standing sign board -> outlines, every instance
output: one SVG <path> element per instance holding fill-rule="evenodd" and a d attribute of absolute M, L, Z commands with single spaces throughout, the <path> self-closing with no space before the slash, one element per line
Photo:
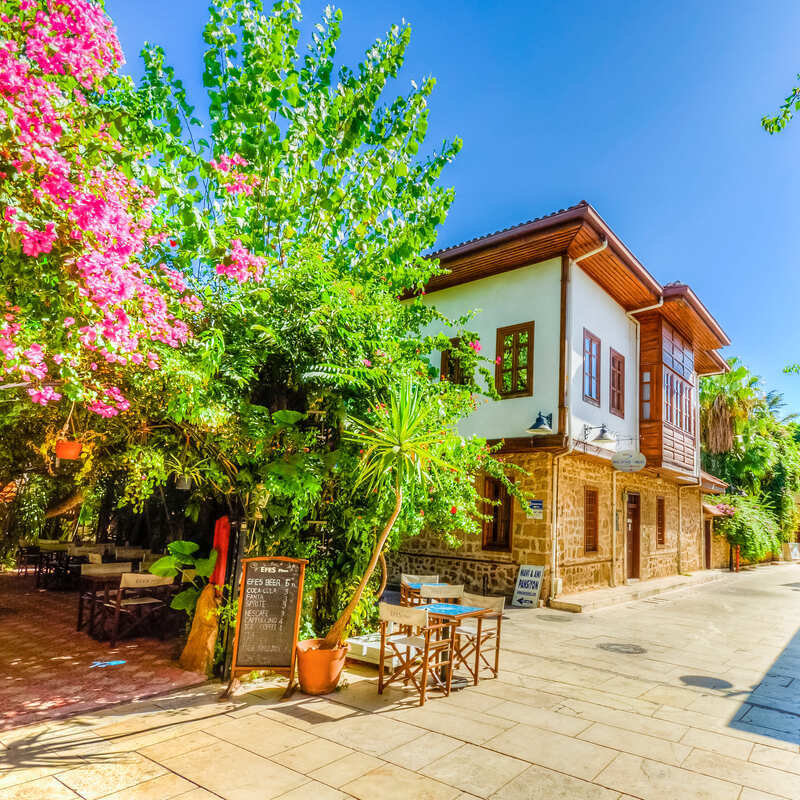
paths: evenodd
<path fill-rule="evenodd" d="M 531 608 L 537 608 L 538 604 L 544 568 L 543 566 L 531 565 L 520 565 L 513 597 L 512 602 L 512 606 L 516 607 Z"/>
<path fill-rule="evenodd" d="M 288 675 L 290 687 L 293 679 L 296 654 L 296 648 L 303 594 L 303 585 L 306 560 L 281 557 L 243 558 L 231 672 L 231 682 L 240 674 L 258 670 L 267 670 Z"/>

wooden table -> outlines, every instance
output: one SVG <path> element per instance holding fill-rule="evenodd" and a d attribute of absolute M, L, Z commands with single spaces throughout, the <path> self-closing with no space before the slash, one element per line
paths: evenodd
<path fill-rule="evenodd" d="M 429 616 L 439 620 L 458 621 L 468 618 L 484 616 L 493 613 L 491 609 L 447 603 L 431 603 L 419 607 L 426 610 Z M 453 676 L 451 680 L 451 690 L 465 688 L 470 682 L 465 678 L 457 678 Z M 453 669 L 453 649 L 456 643 L 451 640 L 450 651 L 450 668 Z M 441 679 L 446 681 L 445 667 L 442 667 Z M 449 636 L 452 640 L 452 630 Z"/>

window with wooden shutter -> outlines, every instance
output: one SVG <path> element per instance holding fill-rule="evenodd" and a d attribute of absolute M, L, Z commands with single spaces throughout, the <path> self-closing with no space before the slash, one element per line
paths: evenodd
<path fill-rule="evenodd" d="M 620 417 L 624 418 L 625 412 L 625 358 L 615 350 L 610 349 L 610 374 L 609 407 L 610 412 Z"/>
<path fill-rule="evenodd" d="M 451 349 L 442 350 L 440 380 L 447 381 L 459 385 L 465 385 L 466 383 L 464 372 L 459 356 L 454 354 L 452 350 L 457 349 L 460 341 L 458 337 L 450 338 Z"/>
<path fill-rule="evenodd" d="M 510 551 L 512 535 L 513 499 L 503 482 L 487 475 L 484 481 L 484 496 L 488 502 L 484 503 L 484 512 L 490 519 L 484 520 L 482 545 L 484 550 Z"/>
<path fill-rule="evenodd" d="M 600 339 L 584 328 L 583 335 L 583 400 L 596 406 L 600 406 L 600 352 L 601 344 Z"/>
<path fill-rule="evenodd" d="M 584 548 L 585 552 L 596 552 L 598 549 L 598 518 L 599 510 L 598 491 L 594 489 L 586 488 L 584 498 Z"/>
<path fill-rule="evenodd" d="M 662 496 L 656 499 L 656 542 L 657 546 L 664 546 L 666 539 L 665 499 Z"/>
<path fill-rule="evenodd" d="M 500 397 L 507 398 L 529 396 L 533 395 L 533 371 L 534 321 L 500 328 L 497 333 L 495 385 Z"/>

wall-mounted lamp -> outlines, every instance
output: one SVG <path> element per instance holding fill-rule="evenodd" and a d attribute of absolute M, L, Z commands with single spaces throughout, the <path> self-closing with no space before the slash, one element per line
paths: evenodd
<path fill-rule="evenodd" d="M 526 432 L 532 435 L 550 434 L 553 432 L 552 427 L 552 413 L 546 415 L 540 410 L 535 421 L 527 428 Z"/>
<path fill-rule="evenodd" d="M 599 433 L 592 440 L 593 444 L 602 446 L 616 444 L 616 438 L 614 434 L 608 430 L 607 426 L 604 422 L 601 426 L 596 426 L 584 425 L 583 434 L 584 443 L 589 443 L 589 433 L 594 430 L 599 430 Z"/>

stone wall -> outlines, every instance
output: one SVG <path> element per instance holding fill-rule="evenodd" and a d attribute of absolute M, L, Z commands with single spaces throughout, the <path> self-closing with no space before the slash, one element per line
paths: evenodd
<path fill-rule="evenodd" d="M 730 564 L 730 545 L 726 538 L 720 535 L 715 532 L 716 523 L 712 523 L 711 565 L 709 566 L 713 569 L 728 569 Z"/>
<path fill-rule="evenodd" d="M 623 584 L 626 579 L 626 495 L 637 492 L 640 497 L 640 576 L 642 580 L 676 574 L 679 570 L 686 572 L 703 568 L 703 537 L 701 499 L 699 489 L 686 487 L 679 493 L 677 485 L 648 473 L 616 473 L 616 515 L 613 509 L 612 487 L 614 471 L 610 463 L 579 453 L 573 453 L 558 459 L 559 489 L 558 575 L 562 578 L 561 594 Z M 401 572 L 438 574 L 442 580 L 452 583 L 463 583 L 469 591 L 512 595 L 519 564 L 541 565 L 545 567 L 541 599 L 549 597 L 551 557 L 553 455 L 543 453 L 510 455 L 507 459 L 525 469 L 529 474 L 516 478 L 522 488 L 544 502 L 543 520 L 532 519 L 515 504 L 512 519 L 512 547 L 510 552 L 483 550 L 480 535 L 466 536 L 459 547 L 451 548 L 431 532 L 407 541 L 389 559 L 390 583 L 399 583 Z M 586 486 L 598 490 L 598 551 L 586 553 L 584 549 L 584 494 Z M 665 500 L 665 543 L 659 547 L 656 540 L 656 501 L 660 496 Z M 715 545 L 714 565 L 723 559 L 719 547 Z M 678 539 L 679 518 L 683 529 L 679 554 Z"/>
<path fill-rule="evenodd" d="M 530 519 L 517 503 L 512 510 L 512 545 L 510 553 L 483 549 L 481 535 L 465 535 L 459 548 L 451 548 L 431 531 L 403 542 L 399 550 L 388 557 L 390 583 L 399 583 L 401 573 L 419 573 L 437 574 L 449 583 L 464 584 L 469 591 L 512 596 L 519 564 L 528 564 L 549 566 L 552 503 L 551 456 L 545 453 L 509 455 L 506 460 L 524 469 L 528 475 L 510 471 L 520 488 L 543 501 L 544 518 L 540 520 Z M 549 594 L 549 570 L 546 568 L 541 595 L 542 600 Z"/>
<path fill-rule="evenodd" d="M 559 574 L 562 579 L 562 593 L 570 593 L 612 585 L 612 565 L 616 585 L 626 580 L 626 497 L 628 493 L 638 493 L 640 498 L 640 576 L 642 580 L 676 574 L 678 570 L 678 526 L 682 514 L 680 567 L 683 572 L 702 568 L 702 522 L 699 489 L 683 488 L 680 494 L 676 485 L 648 473 L 616 473 L 616 514 L 614 514 L 612 491 L 614 470 L 610 465 L 578 452 L 562 458 L 559 467 Z M 584 494 L 587 487 L 598 491 L 599 508 L 598 525 L 598 551 L 586 552 L 584 548 Z M 665 543 L 658 546 L 656 531 L 656 500 L 663 496 L 665 503 Z M 616 541 L 612 542 L 612 527 Z"/>

